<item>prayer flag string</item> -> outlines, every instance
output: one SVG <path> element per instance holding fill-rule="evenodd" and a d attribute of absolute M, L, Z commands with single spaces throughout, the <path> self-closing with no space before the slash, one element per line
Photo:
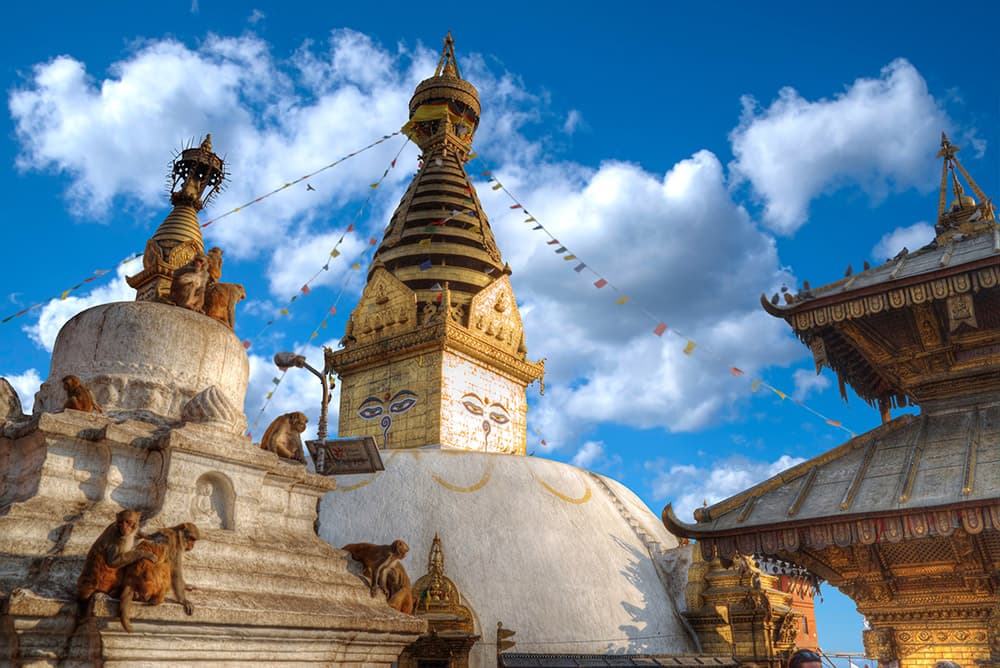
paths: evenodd
<path fill-rule="evenodd" d="M 523 223 L 532 225 L 532 231 L 542 231 L 547 237 L 546 246 L 554 246 L 553 253 L 562 257 L 563 261 L 577 261 L 572 266 L 574 272 L 582 274 L 586 269 L 597 279 L 593 281 L 594 288 L 601 289 L 607 287 L 615 294 L 614 303 L 619 306 L 631 302 L 654 323 L 651 333 L 662 338 L 665 333 L 669 333 L 681 339 L 684 343 L 682 351 L 686 356 L 694 356 L 696 348 L 713 360 L 722 363 L 733 377 L 745 376 L 745 372 L 734 365 L 729 364 L 694 340 L 684 335 L 675 328 L 668 326 L 665 321 L 650 312 L 640 303 L 635 302 L 619 288 L 572 251 L 569 246 L 552 234 L 500 180 L 484 161 L 480 159 L 485 168 L 480 174 L 487 177 L 493 191 L 502 191 L 512 202 L 508 209 L 522 211 L 525 215 Z M 830 426 L 838 428 L 848 433 L 853 438 L 856 434 L 837 420 L 831 419 L 799 400 L 793 398 L 792 402 L 816 416 Z M 762 386 L 770 390 L 782 400 L 788 398 L 789 394 L 778 389 L 758 378 L 751 378 L 751 393 L 756 393 Z M 543 446 L 547 442 L 542 440 Z"/>

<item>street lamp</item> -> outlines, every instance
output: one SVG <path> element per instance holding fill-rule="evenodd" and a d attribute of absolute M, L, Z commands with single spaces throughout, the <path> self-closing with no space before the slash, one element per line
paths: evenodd
<path fill-rule="evenodd" d="M 307 363 L 304 356 L 289 352 L 277 352 L 273 359 L 277 367 L 283 371 L 287 371 L 290 367 L 303 368 L 309 371 L 320 379 L 322 386 L 322 402 L 318 427 L 317 441 L 321 442 L 325 441 L 327 434 L 327 409 L 330 398 L 330 391 L 327 379 L 327 371 L 325 367 L 322 373 Z"/>

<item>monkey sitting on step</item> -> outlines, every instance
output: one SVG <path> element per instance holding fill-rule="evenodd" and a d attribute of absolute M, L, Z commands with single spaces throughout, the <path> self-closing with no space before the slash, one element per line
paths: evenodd
<path fill-rule="evenodd" d="M 193 614 L 194 607 L 186 597 L 187 586 L 184 580 L 182 565 L 184 552 L 191 550 L 200 536 L 199 530 L 193 523 L 183 523 L 171 528 L 162 529 L 140 544 L 140 548 L 149 550 L 160 558 L 155 563 L 138 562 L 125 569 L 122 579 L 120 618 L 123 627 L 127 632 L 132 633 L 130 618 L 133 599 L 160 605 L 164 601 L 168 590 L 172 588 L 177 602 L 183 605 L 185 613 L 189 615 Z"/>
<path fill-rule="evenodd" d="M 92 391 L 82 383 L 78 377 L 74 375 L 65 375 L 62 380 L 63 387 L 67 395 L 67 399 L 64 405 L 64 409 L 78 410 L 84 412 L 91 412 L 104 413 L 96 400 Z"/>
<path fill-rule="evenodd" d="M 406 555 L 409 550 L 408 545 L 402 540 L 397 539 L 389 545 L 377 545 L 369 543 L 358 543 L 345 545 L 342 549 L 350 553 L 352 558 L 363 564 L 363 574 L 370 580 L 370 593 L 373 598 L 379 589 L 388 595 L 389 591 L 386 581 L 389 569 Z"/>
<path fill-rule="evenodd" d="M 88 551 L 83 568 L 77 582 L 77 596 L 81 606 L 81 613 L 88 614 L 92 613 L 93 597 L 96 593 L 117 594 L 122 584 L 122 572 L 126 566 L 142 560 L 154 565 L 158 559 L 152 552 L 139 548 L 133 549 L 135 540 L 139 533 L 140 512 L 133 510 L 121 510 L 116 517 L 116 521 L 105 529 Z"/>

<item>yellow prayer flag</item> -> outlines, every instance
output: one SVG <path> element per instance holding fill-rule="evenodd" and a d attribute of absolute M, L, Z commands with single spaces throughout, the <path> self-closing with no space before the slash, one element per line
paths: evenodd
<path fill-rule="evenodd" d="M 427 239 L 422 239 L 418 241 L 418 245 L 422 246 L 425 245 L 430 245 L 431 243 L 431 239 L 429 238 L 425 238 Z"/>
<path fill-rule="evenodd" d="M 683 350 L 684 354 L 688 355 L 692 354 L 696 347 L 696 343 L 690 340 L 688 340 Z"/>
<path fill-rule="evenodd" d="M 478 157 L 478 153 L 474 152 L 468 155 L 468 159 L 470 160 L 474 159 Z"/>
<path fill-rule="evenodd" d="M 752 382 L 751 387 L 751 391 L 752 393 L 756 393 L 760 388 L 762 383 L 763 382 L 758 379 L 754 379 Z"/>
<path fill-rule="evenodd" d="M 625 303 L 629 300 L 628 296 L 623 295 L 617 299 L 615 303 L 618 305 L 621 305 Z"/>
<path fill-rule="evenodd" d="M 330 256 L 334 258 L 338 257 L 341 254 L 340 251 L 335 248 L 330 252 Z"/>
<path fill-rule="evenodd" d="M 232 210 L 233 213 L 239 212 L 241 209 L 241 207 L 237 207 Z"/>
<path fill-rule="evenodd" d="M 266 399 L 269 400 L 273 397 L 273 392 L 269 392 L 266 396 Z"/>
<path fill-rule="evenodd" d="M 351 265 L 351 269 L 355 270 L 359 270 L 361 267 L 360 263 L 354 263 Z"/>
<path fill-rule="evenodd" d="M 492 186 L 492 189 L 495 191 L 500 189 L 501 187 L 502 189 L 502 184 L 498 182 Z"/>
<path fill-rule="evenodd" d="M 289 312 L 287 308 L 283 308 L 280 310 L 280 314 L 283 315 L 288 316 L 289 314 Z"/>
<path fill-rule="evenodd" d="M 422 105 L 416 109 L 410 119 L 409 123 L 415 123 L 443 119 L 448 115 L 447 103 L 436 103 Z"/>
<path fill-rule="evenodd" d="M 774 388 L 769 388 L 783 400 L 787 398 L 787 395 L 783 392 Z"/>
<path fill-rule="evenodd" d="M 61 294 L 61 300 L 66 300 L 68 295 L 73 290 L 69 289 L 68 289 Z"/>
<path fill-rule="evenodd" d="M 371 189 L 376 189 L 379 187 L 379 183 L 375 182 L 377 183 L 373 183 L 369 184 Z"/>
<path fill-rule="evenodd" d="M 314 331 L 310 336 L 310 339 L 313 339 L 317 337 L 318 335 L 318 331 Z"/>
<path fill-rule="evenodd" d="M 320 323 L 320 327 L 324 329 L 328 328 L 327 327 L 327 323 L 326 320 L 325 320 Z"/>
<path fill-rule="evenodd" d="M 572 254 L 569 254 L 562 259 L 565 261 L 574 260 L 578 257 Z"/>

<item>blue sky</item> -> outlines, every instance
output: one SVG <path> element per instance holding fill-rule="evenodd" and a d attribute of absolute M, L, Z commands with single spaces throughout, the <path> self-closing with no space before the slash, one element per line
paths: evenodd
<path fill-rule="evenodd" d="M 529 451 L 582 465 L 623 480 L 657 512 L 671 499 L 684 515 L 703 500 L 715 501 L 841 442 L 846 434 L 767 390 L 750 394 L 751 378 L 762 379 L 858 433 L 878 424 L 878 414 L 854 396 L 844 404 L 828 371 L 816 378 L 808 351 L 757 304 L 759 293 L 836 280 L 845 270 L 927 242 L 936 211 L 937 145 L 942 128 L 964 149 L 959 156 L 987 194 L 1000 194 L 1000 97 L 990 32 L 1000 12 L 992 3 L 972 3 L 958 16 L 930 3 L 807 3 L 611 6 L 607 3 L 357 4 L 301 7 L 288 3 L 127 3 L 111 11 L 74 3 L 18 4 L 5 11 L 2 76 L 7 105 L 0 148 L 5 180 L 7 271 L 0 290 L 1 318 L 42 301 L 45 306 L 1 325 L 0 374 L 12 380 L 26 403 L 46 373 L 53 337 L 67 317 L 96 302 L 133 298 L 120 276 L 138 271 L 133 263 L 51 304 L 47 299 L 140 250 L 169 209 L 162 182 L 172 153 L 208 131 L 233 172 L 229 188 L 202 214 L 205 221 L 399 129 L 413 85 L 432 72 L 445 30 L 452 29 L 463 75 L 479 87 L 484 110 L 473 174 L 489 166 L 527 208 L 573 252 L 632 299 L 622 306 L 562 261 L 482 177 L 477 183 L 521 303 L 530 358 L 547 358 L 546 395 L 530 390 Z M 255 421 L 275 373 L 268 360 L 276 350 L 299 349 L 320 364 L 319 344 L 336 342 L 361 289 L 360 273 L 349 271 L 387 221 L 416 165 L 416 149 L 395 138 L 309 180 L 316 189 L 292 188 L 206 228 L 206 242 L 226 249 L 225 280 L 245 283 L 249 297 L 237 311 L 237 335 L 254 341 L 247 413 Z M 824 648 L 860 650 L 860 620 L 844 598 L 827 591 L 819 626 Z M 318 405 L 312 376 L 289 373 L 258 423 L 259 432 L 275 414 Z M 370 194 L 340 257 L 274 326 L 258 332 L 320 266 Z M 309 336 L 341 292 L 337 315 L 314 341 Z M 400 158 L 378 191 L 369 189 L 401 148 Z M 661 339 L 650 333 L 659 319 L 673 328 Z M 689 357 L 681 352 L 688 337 L 699 345 Z M 732 364 L 748 372 L 738 379 L 727 372 Z"/>

